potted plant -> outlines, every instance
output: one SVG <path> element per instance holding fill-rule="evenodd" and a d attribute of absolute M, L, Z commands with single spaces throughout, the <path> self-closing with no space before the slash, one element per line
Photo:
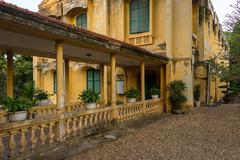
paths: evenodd
<path fill-rule="evenodd" d="M 135 103 L 137 98 L 140 96 L 140 93 L 138 89 L 133 88 L 129 89 L 128 91 L 126 91 L 124 95 L 127 97 L 127 102 L 130 103 Z"/>
<path fill-rule="evenodd" d="M 28 98 L 22 97 L 14 99 L 15 98 L 8 97 L 2 101 L 3 107 L 3 109 L 7 111 L 8 113 L 8 118 L 10 122 L 13 122 L 26 120 L 27 116 L 27 111 L 32 107 L 31 102 Z"/>
<path fill-rule="evenodd" d="M 184 92 L 186 88 L 186 87 L 185 83 L 181 80 L 176 80 L 172 82 L 171 82 L 169 86 L 170 93 L 169 100 L 172 105 L 172 112 L 175 114 L 181 114 L 182 112 L 182 108 L 184 104 L 187 100 L 187 98 L 184 94 Z"/>
<path fill-rule="evenodd" d="M 52 104 L 51 100 L 48 99 L 48 95 L 49 96 L 47 92 L 48 91 L 41 90 L 37 90 L 35 95 L 34 96 L 35 102 L 36 100 L 36 105 L 40 106 L 44 106 L 51 105 Z"/>
<path fill-rule="evenodd" d="M 152 88 L 151 87 L 150 92 L 153 100 L 154 99 L 158 99 L 160 94 L 160 92 L 158 88 L 156 87 Z"/>
<path fill-rule="evenodd" d="M 198 109 L 201 105 L 200 98 L 201 94 L 200 89 L 200 85 L 195 85 L 194 88 L 194 95 L 195 105 Z"/>
<path fill-rule="evenodd" d="M 83 102 L 87 105 L 85 106 L 89 109 L 95 109 L 97 105 L 97 104 L 100 100 L 101 99 L 99 94 L 93 91 L 89 90 L 86 90 L 84 91 L 79 95 L 78 100 L 84 101 Z"/>

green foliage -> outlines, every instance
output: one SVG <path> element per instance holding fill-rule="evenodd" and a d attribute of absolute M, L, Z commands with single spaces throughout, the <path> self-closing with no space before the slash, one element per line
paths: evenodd
<path fill-rule="evenodd" d="M 13 112 L 14 113 L 20 111 L 27 111 L 32 107 L 31 102 L 30 100 L 24 97 L 20 97 L 15 99 L 10 97 L 6 97 L 2 102 L 3 106 L 3 109 L 9 112 Z"/>
<path fill-rule="evenodd" d="M 1 76 L 0 81 L 0 102 L 5 96 L 6 98 L 6 71 L 5 73 L 6 69 L 6 61 L 5 54 L 0 54 L 0 78 Z"/>
<path fill-rule="evenodd" d="M 160 90 L 156 87 L 152 88 L 150 90 L 151 95 L 160 95 Z"/>
<path fill-rule="evenodd" d="M 200 85 L 195 85 L 194 88 L 194 99 L 195 101 L 199 101 L 200 99 L 201 93 L 200 89 Z"/>
<path fill-rule="evenodd" d="M 123 94 L 128 98 L 138 98 L 140 95 L 140 91 L 138 89 L 132 88 L 130 89 Z"/>
<path fill-rule="evenodd" d="M 97 103 L 99 102 L 101 98 L 99 94 L 91 90 L 86 90 L 84 91 L 79 95 L 78 100 L 80 100 L 84 102 L 85 103 Z"/>
<path fill-rule="evenodd" d="M 170 91 L 170 93 L 169 100 L 172 105 L 172 108 L 175 109 L 182 109 L 182 108 L 184 104 L 187 100 L 187 98 L 184 94 L 184 92 L 186 88 L 186 87 L 185 83 L 181 80 L 176 80 L 172 82 L 171 82 L 168 87 Z"/>
<path fill-rule="evenodd" d="M 31 100 L 32 101 L 34 99 L 35 91 L 36 93 L 35 84 L 33 81 L 28 81 L 30 82 L 26 82 L 23 86 L 22 92 L 22 96 L 23 96 Z"/>
<path fill-rule="evenodd" d="M 44 100 L 48 99 L 48 95 L 49 96 L 47 92 L 48 91 L 41 90 L 37 90 L 34 96 L 35 100 L 38 101 Z"/>

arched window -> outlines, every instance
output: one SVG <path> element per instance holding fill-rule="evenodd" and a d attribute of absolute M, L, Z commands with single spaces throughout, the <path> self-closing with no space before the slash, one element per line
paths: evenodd
<path fill-rule="evenodd" d="M 85 13 L 84 13 L 80 14 L 80 15 L 76 17 L 76 26 L 81 27 L 79 28 L 87 29 L 87 14 Z"/>
<path fill-rule="evenodd" d="M 130 3 L 130 33 L 133 34 L 138 33 L 149 32 L 149 24 L 150 26 L 149 19 L 149 9 L 150 5 L 149 4 L 149 0 L 131 0 Z"/>

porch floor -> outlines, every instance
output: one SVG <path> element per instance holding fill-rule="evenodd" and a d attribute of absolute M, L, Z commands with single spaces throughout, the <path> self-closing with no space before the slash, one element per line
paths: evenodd
<path fill-rule="evenodd" d="M 67 158 L 71 160 L 86 159 L 92 160 L 101 159 L 105 159 L 109 160 L 116 159 L 240 159 L 240 122 L 240 104 L 232 104 L 230 105 L 222 105 L 218 107 L 203 108 L 194 111 L 190 114 L 180 115 L 172 115 L 168 114 L 162 115 L 155 114 L 133 122 L 120 125 L 111 131 L 100 135 L 92 136 L 87 138 L 66 143 L 57 150 L 37 156 L 36 158 L 61 159 Z M 112 140 L 103 138 L 107 134 L 114 135 L 118 140 Z"/>

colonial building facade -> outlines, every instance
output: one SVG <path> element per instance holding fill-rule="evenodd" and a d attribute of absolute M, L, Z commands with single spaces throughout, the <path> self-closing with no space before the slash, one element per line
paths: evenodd
<path fill-rule="evenodd" d="M 62 21 L 69 24 L 88 30 L 144 48 L 153 54 L 167 56 L 170 60 L 166 66 L 166 74 L 164 75 L 168 83 L 174 80 L 183 80 L 187 86 L 186 94 L 188 98 L 187 106 L 193 106 L 193 87 L 196 83 L 201 85 L 201 97 L 202 105 L 208 105 L 211 100 L 219 101 L 222 97 L 221 90 L 217 87 L 221 84 L 218 79 L 211 79 L 208 74 L 210 67 L 209 61 L 214 54 L 223 53 L 227 50 L 227 46 L 222 29 L 215 12 L 211 1 L 204 0 L 130 0 L 43 0 L 39 6 L 39 13 Z M 101 94 L 106 105 L 109 100 L 110 94 L 110 79 L 103 75 L 109 74 L 109 67 L 103 64 L 96 64 L 81 59 L 79 60 L 70 60 L 69 79 L 69 101 L 73 102 L 77 101 L 78 94 L 82 91 L 88 89 L 92 89 Z M 55 60 L 43 58 L 34 57 L 34 79 L 38 87 L 46 90 L 53 95 L 51 98 L 55 103 L 56 83 Z M 118 101 L 123 101 L 122 94 L 127 90 L 133 87 L 141 88 L 140 75 L 139 67 L 130 60 L 131 67 L 125 67 L 118 65 L 117 70 L 117 94 Z M 147 98 L 149 89 L 155 86 L 160 87 L 160 68 L 153 65 L 146 68 L 145 77 L 145 97 Z M 90 56 L 92 53 L 85 53 Z"/>

